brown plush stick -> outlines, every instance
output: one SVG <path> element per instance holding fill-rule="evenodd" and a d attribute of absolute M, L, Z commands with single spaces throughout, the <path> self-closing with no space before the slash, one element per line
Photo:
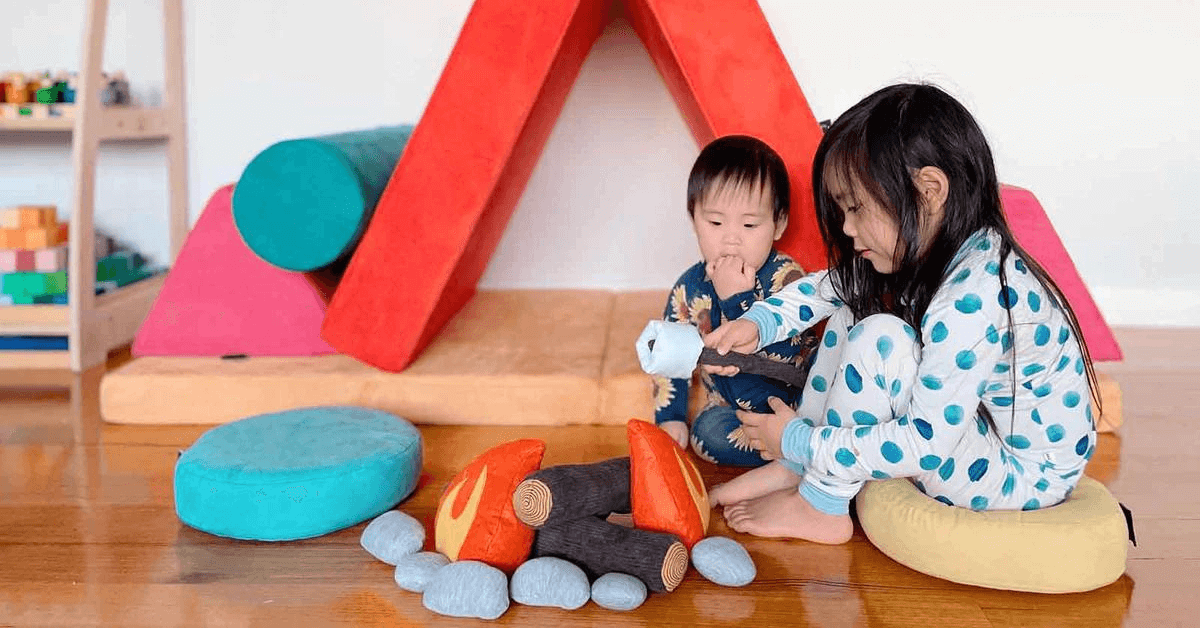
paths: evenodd
<path fill-rule="evenodd" d="M 737 366 L 740 372 L 758 375 L 776 380 L 796 387 L 803 388 L 807 373 L 793 364 L 780 362 L 755 354 L 747 354 L 732 352 L 722 355 L 712 348 L 706 347 L 702 350 L 698 363 L 716 366 Z"/>
<path fill-rule="evenodd" d="M 588 516 L 606 516 L 613 512 L 626 513 L 631 511 L 630 490 L 630 461 L 627 456 L 589 464 L 561 465 L 543 469 L 529 474 L 513 493 L 513 507 L 517 518 L 531 527 L 537 528 Z"/>
<path fill-rule="evenodd" d="M 570 561 L 581 567 L 592 580 L 612 571 L 636 576 L 652 591 L 673 591 L 682 580 L 688 567 L 688 551 L 678 537 L 669 534 L 622 527 L 605 521 L 597 517 L 586 517 L 541 528 L 536 534 L 531 557 L 552 556 Z"/>
<path fill-rule="evenodd" d="M 698 359 L 698 364 L 717 366 L 737 366 L 740 372 L 763 376 L 800 388 L 805 386 L 807 371 L 792 364 L 774 361 L 762 355 L 740 353 L 731 351 L 724 355 L 709 347 L 704 347 Z M 653 349 L 655 340 L 648 341 L 648 348 Z"/>

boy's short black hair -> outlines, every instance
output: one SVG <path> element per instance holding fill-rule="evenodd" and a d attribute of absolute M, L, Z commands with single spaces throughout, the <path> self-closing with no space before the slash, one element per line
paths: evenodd
<path fill-rule="evenodd" d="M 687 207 L 689 216 L 694 216 L 695 207 L 716 186 L 742 186 L 759 187 L 771 196 L 774 222 L 778 223 L 788 216 L 790 208 L 790 185 L 786 167 L 781 157 L 763 141 L 746 135 L 729 135 L 715 139 L 703 148 L 694 163 L 688 180 Z"/>

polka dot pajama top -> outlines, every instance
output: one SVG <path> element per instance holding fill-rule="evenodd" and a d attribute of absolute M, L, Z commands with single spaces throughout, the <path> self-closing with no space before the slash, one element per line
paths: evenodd
<path fill-rule="evenodd" d="M 1059 503 L 1071 492 L 1093 451 L 1096 438 L 1085 366 L 1079 345 L 1063 312 L 1015 252 L 1006 261 L 1007 288 L 1003 292 L 998 278 L 1000 237 L 987 229 L 970 238 L 952 260 L 947 280 L 935 294 L 922 321 L 920 337 L 898 317 L 877 314 L 858 322 L 834 293 L 827 270 L 808 275 L 754 306 L 744 315 L 759 326 L 760 347 L 797 334 L 828 317 L 827 328 L 797 412 L 783 433 L 783 453 L 789 467 L 803 475 L 800 492 L 819 509 L 840 514 L 865 480 L 909 476 L 920 489 L 944 503 L 976 509 L 1034 509 Z"/>

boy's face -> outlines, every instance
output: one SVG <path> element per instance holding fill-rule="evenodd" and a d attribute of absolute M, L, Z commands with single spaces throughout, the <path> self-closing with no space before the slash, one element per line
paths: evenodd
<path fill-rule="evenodd" d="M 695 205 L 692 219 L 700 250 L 705 262 L 711 264 L 726 256 L 737 258 L 757 272 L 764 264 L 772 248 L 774 242 L 782 236 L 787 223 L 786 217 L 777 224 L 773 218 L 773 205 L 771 197 L 757 186 L 732 186 L 717 184 Z"/>

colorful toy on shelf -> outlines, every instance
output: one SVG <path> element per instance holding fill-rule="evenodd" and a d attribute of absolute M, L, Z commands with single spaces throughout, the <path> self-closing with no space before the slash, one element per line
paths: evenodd
<path fill-rule="evenodd" d="M 48 70 L 37 74 L 14 72 L 0 75 L 0 118 L 25 118 L 40 119 L 60 117 L 69 118 L 74 116 L 78 81 L 78 74 L 60 71 L 52 75 Z M 102 104 L 106 106 L 132 105 L 133 101 L 129 82 L 123 72 L 118 71 L 111 74 L 105 73 L 101 75 L 103 87 L 99 95 Z"/>

